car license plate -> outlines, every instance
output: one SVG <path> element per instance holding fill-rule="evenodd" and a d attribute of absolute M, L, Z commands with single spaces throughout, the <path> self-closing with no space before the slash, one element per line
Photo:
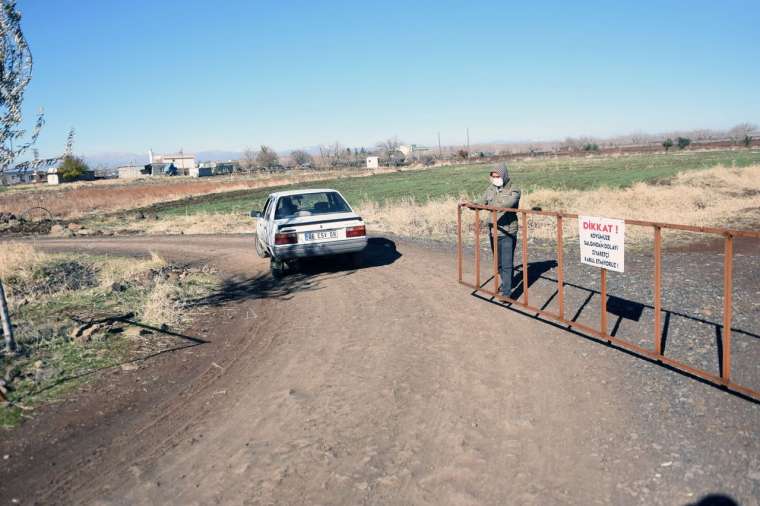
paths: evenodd
<path fill-rule="evenodd" d="M 336 230 L 331 230 L 327 231 L 304 232 L 304 239 L 307 241 L 311 241 L 331 239 L 338 239 L 338 234 Z"/>

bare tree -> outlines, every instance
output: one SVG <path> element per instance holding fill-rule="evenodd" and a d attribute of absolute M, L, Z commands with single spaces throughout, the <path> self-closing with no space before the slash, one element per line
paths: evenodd
<path fill-rule="evenodd" d="M 346 152 L 344 147 L 337 140 L 330 148 L 331 166 L 336 167 L 342 165 L 346 159 Z"/>
<path fill-rule="evenodd" d="M 22 154 L 34 144 L 44 123 L 44 117 L 41 111 L 38 115 L 34 130 L 27 142 L 19 142 L 27 134 L 20 126 L 22 119 L 21 110 L 24 92 L 32 77 L 32 55 L 20 26 L 21 15 L 16 9 L 15 0 L 0 0 L 0 115 L 2 122 L 0 129 L 0 174 L 9 168 L 16 158 Z M 3 330 L 6 352 L 13 352 L 16 348 L 11 322 L 2 282 L 0 278 L 0 320 Z"/>
<path fill-rule="evenodd" d="M 757 130 L 758 126 L 754 124 L 746 122 L 747 123 L 741 123 L 735 126 L 728 131 L 728 135 L 731 140 L 736 143 L 740 142 L 747 138 L 751 136 L 751 134 Z"/>
<path fill-rule="evenodd" d="M 304 150 L 293 150 L 290 155 L 294 163 L 298 166 L 304 166 L 312 163 L 312 157 L 309 153 Z"/>
<path fill-rule="evenodd" d="M 263 167 L 269 169 L 273 169 L 279 165 L 279 158 L 276 152 L 271 148 L 267 146 L 262 145 L 259 152 L 256 155 L 256 162 L 259 167 Z"/>
<path fill-rule="evenodd" d="M 239 165 L 242 171 L 250 173 L 253 172 L 256 167 L 256 152 L 249 148 L 246 148 L 242 153 L 239 161 Z"/>
<path fill-rule="evenodd" d="M 385 158 L 388 158 L 393 152 L 397 151 L 401 144 L 398 138 L 394 136 L 394 137 L 378 143 L 377 147 L 381 152 Z"/>

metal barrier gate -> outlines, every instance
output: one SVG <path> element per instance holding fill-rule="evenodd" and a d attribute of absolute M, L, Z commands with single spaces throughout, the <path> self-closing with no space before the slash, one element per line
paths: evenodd
<path fill-rule="evenodd" d="M 731 380 L 731 344 L 733 255 L 735 237 L 760 239 L 760 232 L 672 224 L 635 220 L 623 220 L 626 225 L 652 227 L 654 236 L 654 306 L 653 349 L 645 348 L 607 333 L 607 269 L 600 269 L 601 283 L 600 330 L 595 329 L 585 324 L 570 320 L 565 317 L 563 219 L 578 219 L 578 214 L 537 210 L 504 208 L 460 202 L 457 209 L 457 259 L 459 283 L 489 295 L 495 299 L 513 304 L 520 307 L 626 349 L 640 356 L 648 358 L 732 391 L 760 401 L 760 391 L 736 383 Z M 720 376 L 665 356 L 662 347 L 662 229 L 670 229 L 720 236 L 724 237 L 723 300 L 722 353 L 720 357 Z M 523 279 L 522 302 L 499 294 L 498 255 L 493 254 L 493 290 L 481 285 L 480 274 L 480 211 L 492 212 L 493 249 L 497 249 L 497 212 L 515 212 L 521 214 L 522 273 Z M 528 233 L 527 220 L 529 214 L 554 217 L 556 222 L 558 314 L 530 305 L 528 282 Z M 475 284 L 463 280 L 462 208 L 475 210 L 474 240 L 475 244 Z"/>

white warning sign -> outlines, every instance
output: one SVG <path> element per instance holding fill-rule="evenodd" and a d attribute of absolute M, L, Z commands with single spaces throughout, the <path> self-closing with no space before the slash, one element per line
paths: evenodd
<path fill-rule="evenodd" d="M 624 272 L 625 228 L 625 221 L 598 217 L 578 216 L 581 262 L 586 264 L 619 272 Z"/>

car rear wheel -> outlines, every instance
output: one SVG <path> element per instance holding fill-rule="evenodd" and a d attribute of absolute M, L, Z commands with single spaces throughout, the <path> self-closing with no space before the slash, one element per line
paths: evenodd
<path fill-rule="evenodd" d="M 286 270 L 286 263 L 279 259 L 272 258 L 270 260 L 270 270 L 274 278 L 279 279 L 285 276 Z"/>

